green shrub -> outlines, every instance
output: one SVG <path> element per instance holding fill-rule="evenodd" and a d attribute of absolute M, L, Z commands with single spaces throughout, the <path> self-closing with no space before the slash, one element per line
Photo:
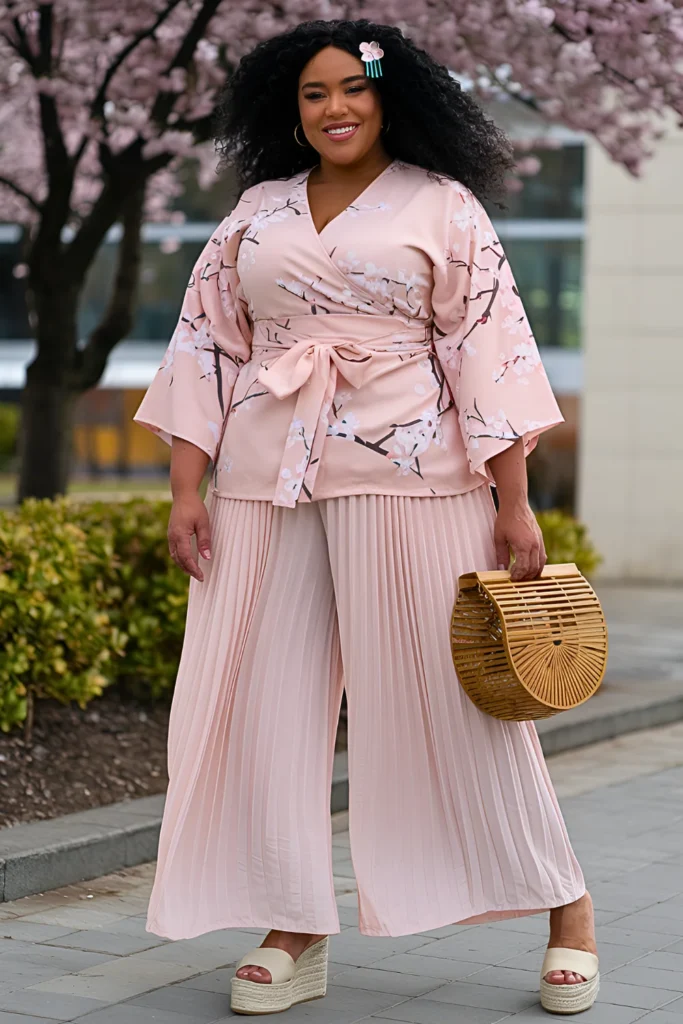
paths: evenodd
<path fill-rule="evenodd" d="M 90 549 L 99 559 L 94 573 L 104 578 L 104 591 L 108 596 L 107 609 L 112 620 L 128 637 L 125 659 L 115 666 L 118 681 L 126 691 L 140 698 L 156 699 L 171 693 L 181 652 L 187 606 L 188 578 L 171 560 L 168 551 L 167 528 L 171 502 L 134 499 L 121 503 L 96 502 L 73 507 L 73 519 L 85 531 Z M 110 548 L 114 555 L 112 560 L 107 556 Z"/>
<path fill-rule="evenodd" d="M 4 470 L 10 467 L 16 454 L 20 414 L 19 404 L 0 403 L 0 469 Z"/>
<path fill-rule="evenodd" d="M 550 510 L 537 513 L 537 519 L 543 534 L 548 562 L 552 564 L 574 562 L 579 570 L 586 576 L 590 576 L 597 568 L 602 560 L 588 537 L 587 528 L 573 517 L 559 510 Z"/>
<path fill-rule="evenodd" d="M 105 610 L 112 601 L 105 582 L 97 579 L 99 559 L 89 548 L 86 535 L 72 520 L 67 502 L 26 501 L 18 511 L 0 513 L 0 717 L 0 729 L 6 732 L 26 718 L 28 704 L 34 698 L 51 697 L 65 703 L 75 700 L 82 708 L 116 678 L 113 664 L 124 652 L 126 637 Z"/>

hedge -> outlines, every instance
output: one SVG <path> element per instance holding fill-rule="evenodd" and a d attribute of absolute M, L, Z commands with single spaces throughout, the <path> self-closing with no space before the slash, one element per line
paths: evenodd
<path fill-rule="evenodd" d="M 79 505 L 61 499 L 53 502 L 29 500 L 16 509 L 0 511 L 0 729 L 6 733 L 26 720 L 31 726 L 33 701 L 52 697 L 64 703 L 75 701 L 83 708 L 112 684 L 140 699 L 168 699 L 171 695 L 181 649 L 187 604 L 188 579 L 168 556 L 166 534 L 170 503 L 135 499 L 120 503 L 97 502 Z M 599 561 L 582 525 L 560 511 L 539 514 L 550 561 L 575 561 L 586 574 L 592 572 Z"/>
<path fill-rule="evenodd" d="M 0 522 L 0 726 L 4 732 L 25 719 L 30 697 L 55 697 L 64 702 L 75 700 L 82 706 L 103 692 L 123 654 L 126 639 L 108 613 L 119 595 L 109 592 L 106 582 L 95 581 L 100 566 L 113 555 L 110 548 L 94 551 L 85 532 L 76 524 L 64 503 L 27 502 L 15 513 L 1 515 Z"/>

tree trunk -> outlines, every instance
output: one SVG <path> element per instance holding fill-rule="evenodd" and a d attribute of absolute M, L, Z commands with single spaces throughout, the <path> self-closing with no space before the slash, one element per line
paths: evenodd
<path fill-rule="evenodd" d="M 47 374 L 36 360 L 28 370 L 26 384 L 22 397 L 22 413 L 20 433 L 20 473 L 18 493 L 19 502 L 28 497 L 52 498 L 67 491 L 71 457 L 73 416 L 77 395 L 59 376 Z"/>

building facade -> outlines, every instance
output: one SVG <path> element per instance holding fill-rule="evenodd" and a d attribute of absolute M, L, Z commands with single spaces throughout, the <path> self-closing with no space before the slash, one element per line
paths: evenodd
<path fill-rule="evenodd" d="M 659 582 L 683 582 L 683 315 L 680 308 L 683 275 L 683 131 L 672 129 L 638 180 L 611 162 L 595 144 L 587 146 L 586 237 L 583 271 L 584 312 L 583 317 L 584 385 L 580 419 L 578 509 L 603 557 L 602 577 Z"/>

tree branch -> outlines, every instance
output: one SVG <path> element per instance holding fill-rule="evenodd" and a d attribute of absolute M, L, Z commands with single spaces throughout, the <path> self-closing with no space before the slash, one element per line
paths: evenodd
<path fill-rule="evenodd" d="M 194 121 L 190 121 L 180 118 L 173 125 L 174 130 L 183 131 L 191 131 L 197 143 L 205 142 L 213 138 L 214 120 L 214 112 Z"/>
<path fill-rule="evenodd" d="M 17 45 L 11 41 L 11 44 L 18 54 L 23 58 L 35 75 L 36 72 L 36 58 L 31 49 L 29 41 L 19 18 L 15 17 L 12 22 L 18 39 Z"/>
<path fill-rule="evenodd" d="M 42 206 L 33 196 L 11 180 L 3 175 L 0 175 L 0 185 L 4 185 L 12 190 L 18 195 L 25 200 L 38 212 L 42 212 Z"/>
<path fill-rule="evenodd" d="M 631 86 L 635 89 L 638 89 L 636 82 L 612 66 L 606 64 L 602 61 L 598 60 L 598 62 L 606 74 L 614 76 L 622 82 Z M 593 34 L 589 31 L 581 38 L 575 38 L 564 28 L 555 21 L 550 28 L 568 42 L 575 43 L 579 43 Z"/>
<path fill-rule="evenodd" d="M 74 173 L 65 142 L 56 101 L 53 96 L 40 92 L 38 98 L 40 122 L 42 131 L 44 159 L 48 182 L 47 197 L 42 207 L 43 217 L 36 240 L 39 248 L 41 243 L 46 241 L 59 246 L 62 229 L 69 215 Z M 41 4 L 40 9 L 39 33 L 40 51 L 36 59 L 34 71 L 36 77 L 49 76 L 52 70 L 53 12 L 51 4 Z"/>
<path fill-rule="evenodd" d="M 108 357 L 115 345 L 124 338 L 132 326 L 142 252 L 141 233 L 144 215 L 146 181 L 127 194 L 122 214 L 123 236 L 118 247 L 116 272 L 107 309 L 102 319 L 91 335 L 85 348 L 77 353 L 72 385 L 75 389 L 82 391 L 95 386 L 104 372 Z"/>
<path fill-rule="evenodd" d="M 77 275 L 85 274 L 110 228 L 120 217 L 128 195 L 174 159 L 174 154 L 162 153 L 144 163 L 140 154 L 145 140 L 137 139 L 126 149 L 109 160 L 105 168 L 105 184 L 88 215 L 82 222 L 76 234 L 64 251 L 64 259 L 70 262 L 73 272 Z"/>
<path fill-rule="evenodd" d="M 167 75 L 175 68 L 187 68 L 195 52 L 197 44 L 204 37 L 207 27 L 223 0 L 204 0 L 202 7 L 184 38 L 175 56 L 167 68 Z M 173 108 L 177 93 L 168 91 L 162 91 L 157 96 L 149 119 L 161 126 L 165 125 L 169 114 Z"/>
<path fill-rule="evenodd" d="M 42 3 L 40 8 L 38 32 L 39 44 L 39 54 L 36 69 L 38 75 L 45 75 L 49 76 L 52 70 L 52 53 L 53 31 L 54 26 L 53 17 L 53 5 Z"/>
<path fill-rule="evenodd" d="M 107 87 L 118 69 L 125 60 L 142 41 L 153 36 L 157 29 L 170 15 L 175 8 L 180 4 L 183 0 L 169 0 L 165 9 L 158 16 L 155 22 L 132 39 L 119 53 L 112 62 L 105 73 L 104 77 L 91 106 L 91 117 L 101 117 L 106 97 Z"/>
<path fill-rule="evenodd" d="M 36 250 L 46 247 L 45 251 L 52 250 L 52 259 L 61 246 L 61 232 L 69 216 L 74 176 L 74 170 L 65 145 L 55 99 L 42 93 L 39 96 L 39 109 L 42 132 L 43 151 L 48 185 L 45 199 L 41 207 L 42 216 L 36 237 Z"/>

